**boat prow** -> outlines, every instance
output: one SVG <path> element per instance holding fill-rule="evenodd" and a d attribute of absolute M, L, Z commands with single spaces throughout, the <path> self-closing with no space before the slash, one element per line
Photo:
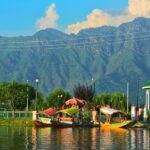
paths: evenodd
<path fill-rule="evenodd" d="M 49 118 L 39 118 L 38 120 L 33 120 L 34 125 L 37 127 L 52 127 L 51 119 Z M 48 120 L 46 121 L 45 119 L 46 119 Z M 43 121 L 44 119 L 45 121 Z"/>
<path fill-rule="evenodd" d="M 131 127 L 134 123 L 134 121 L 130 120 L 126 120 L 128 121 L 118 122 L 112 122 L 108 123 L 110 122 L 105 122 L 105 123 L 101 121 L 100 122 L 100 127 L 111 128 L 126 128 Z"/>

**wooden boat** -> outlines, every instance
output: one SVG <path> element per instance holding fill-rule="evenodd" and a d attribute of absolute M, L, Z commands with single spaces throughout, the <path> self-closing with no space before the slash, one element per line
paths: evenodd
<path fill-rule="evenodd" d="M 52 121 L 53 127 L 76 127 L 80 125 L 79 123 L 78 116 L 76 115 L 79 111 L 80 110 L 76 107 L 72 107 L 70 108 L 61 110 L 56 113 Z"/>
<path fill-rule="evenodd" d="M 52 126 L 52 121 L 51 123 L 52 119 L 53 118 L 46 116 L 48 115 L 43 114 L 39 113 L 41 114 L 38 114 L 38 116 L 36 120 L 33 120 L 34 125 L 37 127 L 48 127 Z"/>
<path fill-rule="evenodd" d="M 58 111 L 56 108 L 51 108 L 47 109 L 42 112 L 40 112 L 36 114 L 36 118 L 37 119 L 33 120 L 34 125 L 37 127 L 49 127 L 53 126 L 52 122 L 54 114 Z"/>
<path fill-rule="evenodd" d="M 102 107 L 101 109 L 100 107 L 100 127 L 107 128 L 125 128 L 129 127 L 134 124 L 134 121 L 130 120 L 127 120 L 125 114 L 119 110 L 114 109 L 106 107 Z"/>

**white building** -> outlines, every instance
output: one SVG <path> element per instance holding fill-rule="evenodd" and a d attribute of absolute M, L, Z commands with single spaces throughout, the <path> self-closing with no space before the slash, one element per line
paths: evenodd
<path fill-rule="evenodd" d="M 147 109 L 150 109 L 150 82 L 146 82 L 142 88 L 143 89 L 146 91 L 146 99 L 145 103 L 147 107 Z"/>

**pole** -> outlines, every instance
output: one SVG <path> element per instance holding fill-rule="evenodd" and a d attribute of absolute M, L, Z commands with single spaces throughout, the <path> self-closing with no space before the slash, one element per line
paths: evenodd
<path fill-rule="evenodd" d="M 94 106 L 96 109 L 96 104 L 95 91 L 95 81 L 94 83 Z"/>
<path fill-rule="evenodd" d="M 136 104 L 138 108 L 139 104 L 139 78 L 137 81 L 137 104 Z"/>
<path fill-rule="evenodd" d="M 129 109 L 128 111 L 129 105 L 129 82 L 127 82 L 127 114 L 129 113 Z"/>
<path fill-rule="evenodd" d="M 27 102 L 26 107 L 27 112 L 28 110 L 28 98 L 29 100 L 28 91 L 29 90 L 28 87 L 29 89 L 28 84 L 28 79 L 27 82 L 27 94 L 26 101 L 27 99 L 26 104 Z"/>
<path fill-rule="evenodd" d="M 93 94 L 94 101 L 94 106 L 96 109 L 96 105 L 95 92 L 95 82 L 93 78 L 92 79 L 92 83 L 93 81 L 92 85 L 93 83 L 94 95 Z"/>
<path fill-rule="evenodd" d="M 35 110 L 37 110 L 37 101 L 38 89 L 38 85 L 39 81 L 40 80 L 36 79 L 36 99 L 35 106 Z"/>

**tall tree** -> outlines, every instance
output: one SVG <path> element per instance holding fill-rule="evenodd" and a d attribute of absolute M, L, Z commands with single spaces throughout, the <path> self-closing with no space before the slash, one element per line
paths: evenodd
<path fill-rule="evenodd" d="M 27 104 L 27 96 L 28 94 L 29 104 L 28 102 L 29 107 L 31 105 L 31 101 L 35 98 L 35 89 L 29 84 L 25 83 L 21 83 L 14 81 L 13 82 L 7 83 L 1 83 L 0 86 L 0 102 L 4 104 L 7 109 L 12 110 L 24 110 L 26 108 Z M 27 85 L 29 90 L 27 92 Z"/>
<path fill-rule="evenodd" d="M 32 109 L 33 110 L 39 110 L 37 111 L 41 110 L 45 110 L 43 109 L 47 108 L 47 106 L 46 102 L 44 100 L 44 95 L 40 92 L 38 90 L 37 95 L 37 100 L 35 97 L 34 100 L 33 99 L 31 107 Z M 46 106 L 44 105 L 46 104 Z"/>
<path fill-rule="evenodd" d="M 60 109 L 62 105 L 63 105 L 65 101 L 71 98 L 71 94 L 70 96 L 69 92 L 67 92 L 62 89 L 57 89 L 49 93 L 47 98 L 48 106 L 52 107 L 56 107 L 56 108 Z"/>
<path fill-rule="evenodd" d="M 78 85 L 74 87 L 73 92 L 75 97 L 81 99 L 87 100 L 88 101 L 92 101 L 93 98 L 95 94 L 95 92 L 94 88 L 90 85 L 91 86 L 86 85 L 82 85 L 78 84 Z"/>
<path fill-rule="evenodd" d="M 119 109 L 123 111 L 127 110 L 126 109 L 127 104 L 126 106 L 127 103 L 126 102 L 127 98 L 125 94 L 123 92 L 119 91 L 118 91 L 112 94 L 112 104 L 114 108 Z"/>
<path fill-rule="evenodd" d="M 113 108 L 118 109 L 124 111 L 126 110 L 126 96 L 123 92 L 117 91 L 118 92 L 111 93 L 107 93 L 105 92 L 100 94 L 96 96 L 97 105 L 99 105 L 103 106 L 108 105 L 112 107 Z"/>
<path fill-rule="evenodd" d="M 100 106 L 107 105 L 111 105 L 111 94 L 106 92 L 100 94 L 96 97 L 97 105 L 102 105 Z"/>

